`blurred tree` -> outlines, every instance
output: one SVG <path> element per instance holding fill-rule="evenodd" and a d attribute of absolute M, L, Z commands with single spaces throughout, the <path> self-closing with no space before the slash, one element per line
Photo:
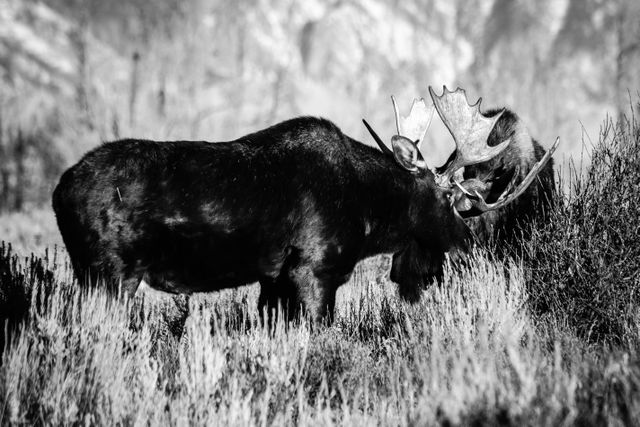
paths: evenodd
<path fill-rule="evenodd" d="M 592 54 L 596 51 L 601 51 L 606 48 L 606 42 L 601 31 L 605 28 L 599 28 L 597 16 L 601 15 L 603 8 L 603 2 L 600 0 L 570 0 L 562 26 L 554 42 L 554 52 L 556 61 L 564 56 L 569 56 L 574 55 L 577 51 L 586 52 Z"/>
<path fill-rule="evenodd" d="M 583 61 L 598 63 L 591 66 L 603 68 L 602 79 L 594 79 L 593 72 L 581 79 L 584 90 L 589 92 L 589 96 L 602 102 L 612 99 L 612 92 L 617 117 L 622 118 L 628 110 L 629 104 L 637 94 L 633 92 L 633 88 L 638 88 L 640 80 L 636 71 L 640 65 L 640 3 L 634 0 L 571 0 L 562 27 L 555 40 L 554 51 L 554 62 L 559 66 L 576 57 L 581 57 Z M 580 73 L 583 70 L 574 70 Z"/>
<path fill-rule="evenodd" d="M 614 11 L 616 32 L 615 49 L 615 65 L 616 69 L 615 80 L 615 87 L 617 115 L 619 120 L 628 115 L 630 105 L 638 107 L 638 103 L 634 102 L 639 94 L 640 80 L 638 73 L 640 66 L 640 2 L 633 0 L 618 0 Z M 635 114 L 639 111 L 631 111 L 631 114 Z M 635 89 L 635 93 L 631 92 Z"/>

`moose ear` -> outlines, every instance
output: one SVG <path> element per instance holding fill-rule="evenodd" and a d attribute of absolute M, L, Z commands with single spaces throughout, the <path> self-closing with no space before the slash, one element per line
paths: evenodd
<path fill-rule="evenodd" d="M 414 172 L 418 171 L 418 169 L 423 169 L 427 167 L 426 163 L 423 158 L 414 142 L 407 138 L 399 135 L 392 136 L 392 143 L 393 153 L 396 160 L 403 168 L 409 171 Z"/>

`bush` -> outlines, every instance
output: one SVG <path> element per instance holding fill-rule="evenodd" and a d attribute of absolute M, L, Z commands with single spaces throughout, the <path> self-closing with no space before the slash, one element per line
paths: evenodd
<path fill-rule="evenodd" d="M 25 259 L 25 264 L 21 263 L 18 256 L 12 253 L 11 245 L 1 241 L 0 246 L 0 357 L 5 347 L 5 343 L 9 341 L 12 334 L 21 322 L 25 321 L 29 315 L 29 310 L 34 297 L 39 306 L 46 303 L 46 297 L 54 287 L 54 277 L 47 255 L 44 259 L 33 256 Z"/>
<path fill-rule="evenodd" d="M 529 281 L 529 290 L 532 306 L 537 313 L 573 327 L 578 335 L 591 341 L 617 343 L 630 340 L 640 342 L 638 326 L 640 251 L 640 227 L 637 222 L 640 215 L 640 199 L 637 194 L 640 181 L 640 129 L 635 121 L 615 125 L 608 120 L 603 128 L 600 140 L 593 148 L 591 163 L 582 176 L 574 166 L 570 167 L 569 196 L 560 195 L 548 221 L 536 227 L 524 246 L 524 263 Z"/>

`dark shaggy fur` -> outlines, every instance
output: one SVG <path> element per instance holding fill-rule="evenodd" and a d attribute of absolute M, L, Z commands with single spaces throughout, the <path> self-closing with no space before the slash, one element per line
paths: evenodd
<path fill-rule="evenodd" d="M 511 137 L 511 143 L 500 155 L 487 162 L 465 168 L 464 179 L 474 178 L 483 179 L 494 176 L 490 190 L 482 194 L 487 202 L 495 202 L 505 189 L 519 165 L 520 178 L 516 183 L 525 178 L 529 171 L 546 153 L 543 147 L 530 136 L 526 127 L 520 118 L 510 110 L 506 110 L 497 122 L 488 139 L 488 145 L 495 146 Z M 540 172 L 536 179 L 518 199 L 504 208 L 467 219 L 467 223 L 481 242 L 490 241 L 499 245 L 503 242 L 514 243 L 521 237 L 527 234 L 532 221 L 539 221 L 544 219 L 552 202 L 555 189 L 552 158 Z M 491 109 L 484 114 L 492 117 L 501 110 Z"/>
<path fill-rule="evenodd" d="M 119 287 L 132 294 L 142 279 L 154 288 L 174 293 L 207 292 L 260 281 L 259 308 L 275 309 L 280 300 L 293 316 L 301 304 L 317 319 L 333 313 L 336 289 L 348 280 L 358 260 L 379 253 L 400 253 L 413 246 L 439 262 L 447 250 L 466 247 L 470 234 L 463 220 L 454 214 L 446 191 L 437 187 L 429 170 L 413 174 L 401 168 L 391 157 L 346 136 L 330 121 L 302 116 L 227 143 L 123 140 L 104 144 L 86 155 L 62 176 L 52 198 L 58 224 L 77 276 L 84 282 L 95 283 L 99 279 L 114 293 Z M 393 279 L 399 283 L 402 296 L 416 301 L 419 287 L 414 265 L 394 262 Z"/>

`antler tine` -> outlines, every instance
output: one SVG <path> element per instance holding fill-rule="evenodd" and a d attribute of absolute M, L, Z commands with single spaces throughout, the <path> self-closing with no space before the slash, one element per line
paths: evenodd
<path fill-rule="evenodd" d="M 363 119 L 362 120 L 365 126 L 377 144 L 384 154 L 393 156 L 393 153 L 391 149 L 386 146 L 382 140 L 366 121 L 367 120 Z"/>
<path fill-rule="evenodd" d="M 392 94 L 391 96 L 392 104 L 393 104 L 395 120 L 396 124 L 397 133 L 398 135 L 402 135 L 400 113 L 394 96 Z"/>
<path fill-rule="evenodd" d="M 483 212 L 499 209 L 509 204 L 523 193 L 533 181 L 549 160 L 559 144 L 560 138 L 558 137 L 552 146 L 543 157 L 529 172 L 525 178 L 513 192 L 510 192 L 518 176 L 518 170 L 514 175 L 513 179 L 498 200 L 494 203 L 488 204 L 477 191 L 474 191 L 475 197 L 472 203 L 474 207 Z"/>
<path fill-rule="evenodd" d="M 466 166 L 484 162 L 500 154 L 510 143 L 510 139 L 492 147 L 487 144 L 488 137 L 504 110 L 490 118 L 483 115 L 480 111 L 481 97 L 475 104 L 470 105 L 467 99 L 466 92 L 460 88 L 450 92 L 444 85 L 442 95 L 437 96 L 432 87 L 429 87 L 429 92 L 433 101 L 435 108 L 454 139 L 456 146 L 456 152 L 454 160 L 448 166 L 441 178 L 442 182 L 448 182 L 457 170 Z"/>
<path fill-rule="evenodd" d="M 394 96 L 391 96 L 393 105 L 398 135 L 403 136 L 415 143 L 419 149 L 422 141 L 423 141 L 427 131 L 430 126 L 434 111 L 434 106 L 427 106 L 423 98 L 418 99 L 414 98 L 409 115 L 405 117 L 401 116 Z"/>

